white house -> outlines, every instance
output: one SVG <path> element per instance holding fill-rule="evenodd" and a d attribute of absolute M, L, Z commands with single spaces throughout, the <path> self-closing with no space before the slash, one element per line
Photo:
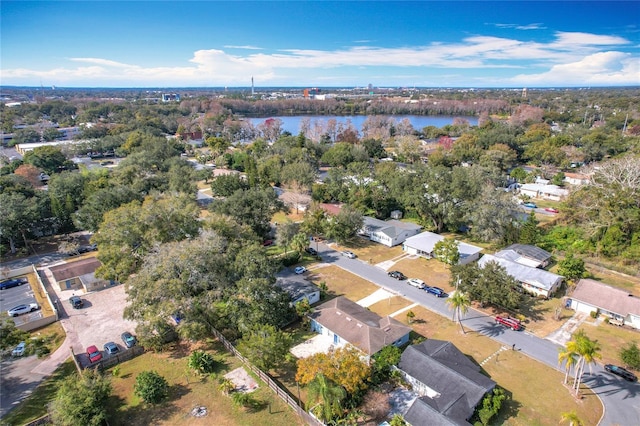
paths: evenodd
<path fill-rule="evenodd" d="M 538 268 L 545 268 L 549 263 L 552 257 L 552 254 L 536 246 L 521 244 L 513 244 L 496 253 L 495 256 L 515 262 L 527 266 Z"/>
<path fill-rule="evenodd" d="M 590 180 L 590 176 L 585 174 L 575 173 L 565 173 L 565 175 L 564 182 L 565 182 L 571 185 L 585 185 L 589 184 Z"/>
<path fill-rule="evenodd" d="M 564 198 L 569 194 L 569 191 L 556 185 L 548 184 L 531 183 L 533 184 L 522 184 L 520 187 L 520 192 L 522 195 L 526 195 L 532 198 L 553 200 L 555 201 L 559 201 Z"/>
<path fill-rule="evenodd" d="M 433 253 L 435 246 L 438 242 L 443 241 L 446 237 L 430 232 L 424 232 L 407 239 L 406 240 L 403 245 L 403 251 L 413 255 L 421 256 L 429 259 L 434 257 L 434 253 Z M 466 264 L 476 260 L 479 258 L 482 248 L 462 242 L 458 242 L 458 250 L 460 255 L 459 264 Z"/>
<path fill-rule="evenodd" d="M 278 277 L 276 281 L 276 285 L 289 294 L 294 305 L 303 300 L 306 299 L 310 305 L 312 305 L 320 301 L 320 289 L 313 284 L 302 279 L 299 280 L 291 277 Z"/>
<path fill-rule="evenodd" d="M 563 281 L 563 277 L 541 269 L 524 265 L 504 258 L 493 255 L 485 254 L 478 262 L 479 267 L 483 267 L 490 262 L 494 262 L 505 268 L 506 272 L 520 283 L 523 289 L 528 292 L 539 296 L 548 297 L 552 295 L 558 288 Z"/>
<path fill-rule="evenodd" d="M 422 226 L 413 223 L 394 220 L 385 221 L 370 217 L 365 216 L 363 226 L 359 233 L 368 237 L 372 241 L 391 247 L 403 243 L 406 239 L 419 233 Z"/>
<path fill-rule="evenodd" d="M 580 279 L 566 304 L 577 312 L 590 313 L 594 311 L 598 313 L 623 322 L 624 324 L 640 330 L 640 298 L 629 293 L 628 291 L 613 287 L 591 279 Z"/>

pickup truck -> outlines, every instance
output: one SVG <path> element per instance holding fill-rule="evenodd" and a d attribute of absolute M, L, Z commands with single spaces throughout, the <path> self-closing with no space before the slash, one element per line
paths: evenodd
<path fill-rule="evenodd" d="M 619 326 L 623 326 L 625 321 L 617 319 L 613 318 L 609 318 L 609 319 L 608 323 L 614 325 Z"/>
<path fill-rule="evenodd" d="M 504 316 L 496 316 L 494 321 L 498 324 L 501 324 L 510 328 L 514 330 L 514 331 L 518 331 L 522 329 L 521 321 L 515 318 Z"/>

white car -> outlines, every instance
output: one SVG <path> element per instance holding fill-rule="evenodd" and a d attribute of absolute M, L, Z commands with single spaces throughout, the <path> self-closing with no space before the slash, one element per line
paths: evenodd
<path fill-rule="evenodd" d="M 420 289 L 424 289 L 426 286 L 425 282 L 417 278 L 411 278 L 407 280 L 407 284 L 408 284 L 415 287 Z"/>
<path fill-rule="evenodd" d="M 13 349 L 12 354 L 12 356 L 16 357 L 21 356 L 23 356 L 26 348 L 26 344 L 25 342 L 21 342 Z"/>
<path fill-rule="evenodd" d="M 355 259 L 356 257 L 355 253 L 354 253 L 350 251 L 344 251 L 342 252 L 343 256 L 345 256 L 350 259 Z"/>
<path fill-rule="evenodd" d="M 294 272 L 297 274 L 302 274 L 308 270 L 306 268 L 302 266 L 299 266 L 295 268 Z"/>
<path fill-rule="evenodd" d="M 27 304 L 19 305 L 9 310 L 8 311 L 8 315 L 11 317 L 16 317 L 16 316 L 28 313 L 35 311 L 39 309 L 39 305 L 36 303 L 29 303 L 31 304 Z"/>

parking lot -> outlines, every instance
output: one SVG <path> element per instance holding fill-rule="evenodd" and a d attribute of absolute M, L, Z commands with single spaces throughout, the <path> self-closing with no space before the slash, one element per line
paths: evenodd
<path fill-rule="evenodd" d="M 31 303 L 37 303 L 34 292 L 30 285 L 31 284 L 22 284 L 22 285 L 6 289 L 0 290 L 0 312 L 8 313 L 7 311 L 19 305 L 28 305 Z M 39 310 L 15 317 L 13 319 L 16 325 L 19 325 L 34 320 L 42 318 L 43 314 L 41 310 Z"/>

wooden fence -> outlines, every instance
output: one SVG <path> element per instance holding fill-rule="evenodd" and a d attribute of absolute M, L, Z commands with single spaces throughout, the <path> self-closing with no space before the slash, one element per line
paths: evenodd
<path fill-rule="evenodd" d="M 225 347 L 228 350 L 239 359 L 270 388 L 273 392 L 295 410 L 306 423 L 311 426 L 324 426 L 326 425 L 314 417 L 304 409 L 302 401 L 297 398 L 292 397 L 289 393 L 287 389 L 285 389 L 277 382 L 272 379 L 269 375 L 253 365 L 219 332 L 215 329 L 212 328 L 212 332 L 216 337 Z"/>

